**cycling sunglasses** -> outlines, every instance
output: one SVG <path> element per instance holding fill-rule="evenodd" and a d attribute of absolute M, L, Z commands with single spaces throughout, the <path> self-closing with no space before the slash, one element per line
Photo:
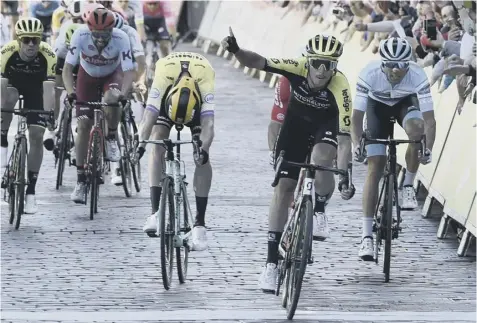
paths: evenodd
<path fill-rule="evenodd" d="M 407 69 L 409 66 L 409 62 L 397 62 L 389 61 L 387 62 L 383 62 L 382 65 L 383 67 L 391 69 Z"/>
<path fill-rule="evenodd" d="M 24 44 L 29 45 L 31 43 L 33 43 L 33 45 L 38 45 L 41 41 L 42 40 L 38 37 L 23 37 L 19 40 Z"/>
<path fill-rule="evenodd" d="M 92 37 L 95 39 L 100 39 L 107 40 L 111 38 L 112 34 L 112 32 L 110 31 L 92 31 Z"/>
<path fill-rule="evenodd" d="M 325 59 L 314 58 L 310 58 L 308 61 L 310 65 L 311 66 L 315 69 L 319 69 L 322 66 L 324 66 L 326 70 L 332 70 L 336 69 L 337 65 L 337 63 L 338 62 Z"/>

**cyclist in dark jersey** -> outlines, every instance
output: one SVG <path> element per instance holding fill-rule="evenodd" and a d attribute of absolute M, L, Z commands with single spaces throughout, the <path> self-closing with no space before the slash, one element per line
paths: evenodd
<path fill-rule="evenodd" d="M 46 40 L 51 33 L 51 29 L 53 12 L 59 7 L 59 3 L 56 1 L 47 0 L 43 0 L 40 2 L 30 4 L 30 10 L 32 17 L 39 19 L 43 25 L 44 29 L 43 35 L 42 37 L 42 41 L 46 41 Z"/>

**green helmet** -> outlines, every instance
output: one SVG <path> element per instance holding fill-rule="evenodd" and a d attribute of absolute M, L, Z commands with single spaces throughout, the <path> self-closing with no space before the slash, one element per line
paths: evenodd
<path fill-rule="evenodd" d="M 74 23 L 70 25 L 69 25 L 66 31 L 66 37 L 65 42 L 68 47 L 70 46 L 70 42 L 73 35 L 75 31 L 79 26 L 80 28 L 80 24 L 76 24 Z"/>

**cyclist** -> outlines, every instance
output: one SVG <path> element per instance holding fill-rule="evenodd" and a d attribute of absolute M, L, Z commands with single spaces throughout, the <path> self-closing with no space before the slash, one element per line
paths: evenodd
<path fill-rule="evenodd" d="M 3 108 L 10 109 L 14 108 L 19 98 L 19 94 L 23 96 L 24 104 L 23 109 L 52 110 L 55 103 L 53 98 L 54 82 L 49 80 L 54 77 L 54 66 L 56 62 L 56 58 L 50 46 L 41 40 L 44 29 L 41 21 L 35 18 L 22 18 L 16 23 L 15 28 L 17 39 L 10 42 L 3 46 L 1 50 L 1 103 Z M 25 200 L 25 213 L 34 214 L 37 210 L 35 191 L 36 185 L 43 157 L 43 147 L 42 143 L 44 131 L 47 124 L 47 116 L 27 115 L 29 149 L 27 160 L 28 176 L 28 183 Z M 7 137 L 13 114 L 7 113 L 1 113 L 1 163 L 3 168 L 7 165 L 8 137 Z"/>
<path fill-rule="evenodd" d="M 145 58 L 144 49 L 138 33 L 135 29 L 125 24 L 124 18 L 118 13 L 114 13 L 115 15 L 115 27 L 123 31 L 128 35 L 131 46 L 132 55 L 135 62 L 135 67 L 137 68 L 137 72 L 135 81 L 134 85 L 134 89 L 141 94 L 145 94 L 147 90 L 145 84 L 146 61 Z M 111 183 L 115 185 L 122 185 L 122 179 L 120 171 L 119 163 L 112 163 L 111 167 L 114 171 L 111 177 Z"/>
<path fill-rule="evenodd" d="M 54 44 L 56 39 L 57 39 L 59 34 L 62 23 L 67 19 L 68 15 L 68 10 L 69 4 L 73 1 L 71 0 L 62 0 L 59 7 L 53 11 L 52 18 L 51 26 L 52 32 L 52 44 Z"/>
<path fill-rule="evenodd" d="M 277 139 L 287 111 L 290 98 L 291 90 L 290 83 L 286 77 L 280 76 L 278 83 L 275 89 L 275 98 L 273 108 L 272 106 L 271 119 L 268 128 L 268 142 L 270 153 L 270 163 L 274 166 L 274 152 L 275 144 Z"/>
<path fill-rule="evenodd" d="M 3 0 L 1 3 L 2 9 L 1 7 L 2 13 L 2 14 L 7 13 L 7 8 L 9 9 L 9 13 L 11 16 L 11 26 L 15 26 L 19 18 L 19 3 L 22 1 L 12 0 Z M 11 28 L 11 39 L 16 39 L 16 33 L 14 28 Z M 1 23 L 4 24 L 5 22 L 3 19 L 5 19 L 5 15 L 3 18 Z"/>
<path fill-rule="evenodd" d="M 104 8 L 98 8 L 90 13 L 86 26 L 81 26 L 74 32 L 64 66 L 62 75 L 65 88 L 68 94 L 68 99 L 72 104 L 75 100 L 82 101 L 100 101 L 101 97 L 97 89 L 101 89 L 104 93 L 104 102 L 110 104 L 123 103 L 125 98 L 128 93 L 135 78 L 135 74 L 130 45 L 128 37 L 123 31 L 114 28 L 115 20 L 114 13 Z M 84 165 L 88 148 L 89 133 L 93 123 L 93 109 L 76 105 L 77 125 L 77 137 L 75 143 L 76 150 L 77 184 L 71 196 L 72 201 L 76 203 L 84 203 L 85 193 L 85 182 Z M 105 112 L 105 118 L 107 122 L 107 129 L 105 129 L 106 159 L 115 162 L 119 161 L 120 155 L 116 137 L 117 127 L 120 119 L 121 109 L 117 107 L 106 107 Z M 80 65 L 77 76 L 76 89 L 74 87 L 73 68 L 78 64 Z"/>
<path fill-rule="evenodd" d="M 367 64 L 360 72 L 357 83 L 357 90 L 352 120 L 352 134 L 355 151 L 355 159 L 360 161 L 361 151 L 364 147 L 360 147 L 360 141 L 363 131 L 363 117 L 366 112 L 367 126 L 366 133 L 372 138 L 387 139 L 390 131 L 389 124 L 389 118 L 394 117 L 406 132 L 410 140 L 419 140 L 425 132 L 427 150 L 419 156 L 419 144 L 410 144 L 407 149 L 406 156 L 407 171 L 404 181 L 402 208 L 412 209 L 418 206 L 412 185 L 420 162 L 424 164 L 430 163 L 432 158 L 431 153 L 435 138 L 436 124 L 434 117 L 433 102 L 427 75 L 421 67 L 412 61 L 412 47 L 406 39 L 392 37 L 381 41 L 379 48 L 381 59 Z M 373 217 L 378 199 L 378 186 L 383 173 L 386 162 L 386 149 L 384 145 L 376 144 L 370 144 L 366 146 L 368 165 L 368 169 L 363 191 L 363 218 L 362 239 L 358 257 L 366 261 L 372 261 L 374 257 L 374 247 L 372 233 Z"/>
<path fill-rule="evenodd" d="M 112 11 L 113 12 L 119 13 L 124 19 L 127 19 L 127 15 L 126 14 L 121 7 L 120 7 L 113 3 L 115 1 L 111 1 L 107 0 L 109 1 L 96 1 L 96 3 L 101 4 L 105 8 Z"/>
<path fill-rule="evenodd" d="M 119 6 L 123 11 L 125 13 L 127 22 L 129 26 L 130 26 L 136 30 L 140 36 L 141 41 L 146 41 L 146 34 L 144 28 L 144 20 L 142 6 L 141 1 L 137 0 L 119 0 Z"/>
<path fill-rule="evenodd" d="M 153 139 L 158 140 L 168 138 L 173 124 L 183 124 L 189 127 L 195 141 L 199 136 L 202 143 L 201 149 L 198 153 L 201 158 L 195 159 L 196 167 L 194 175 L 194 189 L 196 197 L 196 220 L 192 233 L 192 250 L 206 250 L 207 244 L 205 221 L 205 215 L 212 178 L 212 169 L 209 157 L 209 151 L 214 135 L 214 98 L 215 72 L 206 58 L 196 53 L 177 52 L 159 60 L 156 64 L 155 78 L 149 93 L 147 104 L 139 129 L 140 140 L 147 140 L 152 135 Z M 161 180 L 164 170 L 164 157 L 165 149 L 159 145 L 154 145 L 149 160 L 149 171 L 152 212 L 143 228 L 144 232 L 151 234 L 157 230 L 156 212 L 158 211 L 161 193 Z M 140 144 L 136 152 L 141 157 L 144 153 L 146 144 Z"/>
<path fill-rule="evenodd" d="M 333 159 L 338 155 L 338 168 L 345 170 L 351 158 L 350 123 L 351 105 L 349 84 L 344 74 L 337 70 L 337 64 L 343 50 L 343 44 L 332 36 L 317 35 L 309 40 L 303 56 L 296 59 L 288 59 L 266 58 L 253 52 L 239 48 L 231 29 L 230 34 L 222 42 L 222 46 L 234 55 L 240 63 L 246 66 L 283 75 L 289 80 L 292 88 L 291 97 L 283 125 L 276 143 L 275 152 L 285 151 L 284 159 L 295 162 L 304 162 L 310 150 L 310 139 L 313 139 L 312 162 L 318 165 L 332 167 Z M 293 196 L 300 170 L 296 168 L 285 168 L 281 173 L 279 182 L 275 189 L 269 213 L 268 252 L 266 265 L 260 278 L 260 288 L 265 292 L 275 291 L 277 277 L 278 245 L 288 217 L 288 208 Z M 329 235 L 328 221 L 324 209 L 334 190 L 335 182 L 332 173 L 318 171 L 315 177 L 315 202 L 313 226 L 313 240 L 325 240 Z M 343 199 L 350 199 L 354 194 L 354 187 L 349 185 L 349 178 L 342 176 L 338 186 Z"/>
<path fill-rule="evenodd" d="M 148 61 L 148 66 L 154 68 L 155 62 L 151 62 L 152 57 L 151 53 L 155 50 L 155 42 L 159 42 L 160 57 L 166 57 L 172 50 L 172 40 L 166 24 L 166 17 L 170 17 L 170 11 L 167 3 L 163 1 L 147 1 L 143 3 L 144 23 L 147 39 L 146 52 L 150 54 Z"/>
<path fill-rule="evenodd" d="M 42 23 L 44 28 L 44 33 L 42 37 L 42 41 L 46 41 L 48 37 L 51 33 L 53 12 L 59 7 L 58 1 L 46 0 L 41 0 L 40 2 L 32 3 L 30 6 L 30 10 L 32 17 L 39 19 Z"/>

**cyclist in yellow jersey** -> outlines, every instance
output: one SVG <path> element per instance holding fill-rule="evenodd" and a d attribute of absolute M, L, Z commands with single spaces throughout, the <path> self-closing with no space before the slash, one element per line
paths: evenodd
<path fill-rule="evenodd" d="M 209 157 L 209 151 L 214 135 L 214 100 L 215 72 L 208 61 L 204 56 L 195 53 L 181 52 L 175 52 L 159 60 L 156 64 L 154 80 L 148 96 L 147 105 L 139 129 L 140 140 L 148 140 L 152 133 L 152 139 L 156 140 L 165 139 L 169 137 L 171 127 L 175 124 L 187 125 L 190 129 L 194 140 L 200 140 L 202 143 L 194 175 L 194 189 L 196 197 L 196 206 L 197 210 L 196 219 L 192 233 L 192 250 L 205 250 L 207 246 L 205 223 L 205 215 L 212 178 L 212 169 Z M 153 145 L 149 161 L 149 172 L 152 215 L 148 217 L 143 229 L 149 236 L 153 235 L 157 229 L 156 213 L 159 207 L 161 189 L 160 185 L 164 170 L 164 155 L 165 149 L 159 145 Z M 136 151 L 140 158 L 145 152 L 145 144 L 140 144 Z"/>
<path fill-rule="evenodd" d="M 346 77 L 336 68 L 343 49 L 343 44 L 333 36 L 318 35 L 309 39 L 303 57 L 288 59 L 263 57 L 256 53 L 239 48 L 231 29 L 230 35 L 221 42 L 225 49 L 234 54 L 238 61 L 245 66 L 283 75 L 289 80 L 292 90 L 287 112 L 276 143 L 275 157 L 281 150 L 285 151 L 285 160 L 302 163 L 309 152 L 310 140 L 313 145 L 311 157 L 312 163 L 323 166 L 332 167 L 333 159 L 338 155 L 338 168 L 346 170 L 351 157 L 350 118 L 352 109 L 350 87 Z M 260 278 L 260 288 L 265 292 L 274 292 L 276 287 L 278 252 L 278 244 L 288 217 L 288 208 L 292 199 L 299 175 L 299 169 L 285 167 L 281 174 L 279 182 L 275 189 L 269 212 L 268 252 L 266 265 Z M 335 184 L 333 173 L 317 171 L 315 181 L 315 201 L 313 227 L 313 240 L 325 240 L 329 235 L 328 221 L 325 212 L 325 207 L 334 190 Z M 354 187 L 349 185 L 348 177 L 340 177 L 339 188 L 343 199 L 348 200 L 354 195 Z"/>
<path fill-rule="evenodd" d="M 1 107 L 7 109 L 11 109 L 15 107 L 20 95 L 23 95 L 24 109 L 45 110 L 52 110 L 55 104 L 53 92 L 54 86 L 53 78 L 55 73 L 56 57 L 49 45 L 41 40 L 44 29 L 42 23 L 37 18 L 22 18 L 15 24 L 15 30 L 18 40 L 13 40 L 2 47 L 0 64 L 1 70 Z M 25 194 L 25 213 L 35 213 L 37 209 L 35 194 L 35 188 L 43 157 L 43 144 L 47 150 L 53 150 L 53 142 L 42 142 L 45 129 L 48 125 L 46 117 L 31 114 L 27 116 L 29 150 L 27 159 L 28 163 L 28 184 Z M 12 114 L 1 112 L 1 166 L 5 167 L 7 162 L 8 142 L 8 132 L 12 119 Z"/>
<path fill-rule="evenodd" d="M 62 23 L 67 19 L 67 12 L 68 14 L 67 8 L 71 0 L 67 1 L 61 1 L 61 2 L 60 6 L 56 9 L 54 11 L 52 17 L 52 21 L 51 25 L 52 31 L 52 44 L 54 44 L 59 34 Z"/>

